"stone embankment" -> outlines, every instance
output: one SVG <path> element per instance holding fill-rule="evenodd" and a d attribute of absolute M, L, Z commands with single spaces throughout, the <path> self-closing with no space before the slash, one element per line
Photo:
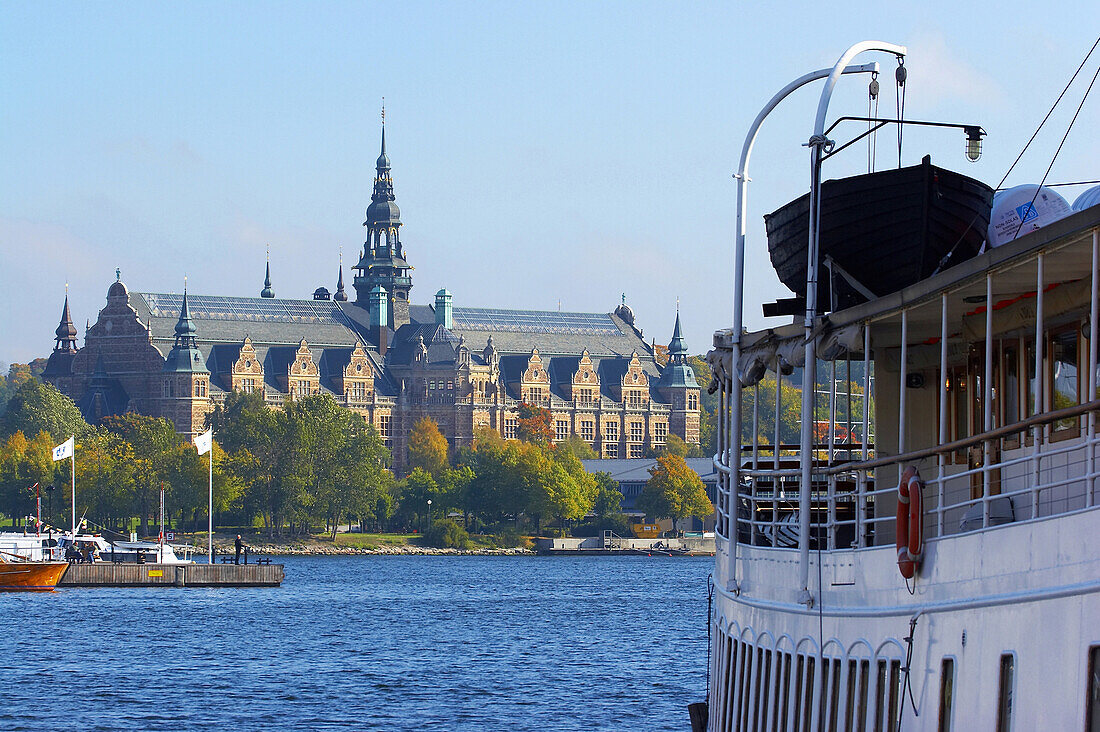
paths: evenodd
<path fill-rule="evenodd" d="M 249 557 L 272 556 L 345 556 L 368 555 L 440 555 L 503 556 L 534 555 L 535 551 L 518 547 L 512 548 L 490 548 L 482 547 L 465 550 L 449 548 L 438 548 L 409 545 L 391 545 L 385 544 L 370 548 L 339 547 L 330 545 L 314 544 L 257 545 L 248 545 Z M 219 556 L 232 556 L 234 551 L 232 545 L 215 545 Z"/>

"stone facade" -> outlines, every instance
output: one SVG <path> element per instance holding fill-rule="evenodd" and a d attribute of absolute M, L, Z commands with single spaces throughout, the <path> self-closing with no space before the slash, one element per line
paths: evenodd
<path fill-rule="evenodd" d="M 400 222 L 383 138 L 374 193 L 365 223 L 366 241 L 356 268 L 354 303 L 344 296 L 342 267 L 335 298 L 319 287 L 311 299 L 275 299 L 268 263 L 263 292 L 256 298 L 129 292 L 117 272 L 96 322 L 86 331 L 84 347 L 78 349 L 66 300 L 56 346 L 43 377 L 76 400 L 90 421 L 130 410 L 171 419 L 181 433 L 200 433 L 207 414 L 231 391 L 260 392 L 271 407 L 309 394 L 326 393 L 367 418 L 393 450 L 396 470 L 403 468 L 411 426 L 424 415 L 436 421 L 453 448 L 470 444 L 478 427 L 489 427 L 507 438 L 515 437 L 520 403 L 533 403 L 552 412 L 555 440 L 577 434 L 605 458 L 639 458 L 674 434 L 690 443 L 699 444 L 699 387 L 687 362 L 678 316 L 667 365 L 660 365 L 625 302 L 611 313 L 572 313 L 455 307 L 451 292 L 439 290 L 433 307 L 410 304 L 412 280 L 399 234 Z"/>

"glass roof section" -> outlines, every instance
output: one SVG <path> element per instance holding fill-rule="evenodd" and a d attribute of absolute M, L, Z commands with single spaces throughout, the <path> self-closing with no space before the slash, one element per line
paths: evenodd
<path fill-rule="evenodd" d="M 588 334 L 603 335 L 624 335 L 608 314 L 471 308 L 455 307 L 453 311 L 454 330 L 481 331 L 508 331 L 534 333 Z"/>
<path fill-rule="evenodd" d="M 339 325 L 354 330 L 352 322 L 334 301 L 297 300 L 193 295 L 188 294 L 188 303 L 193 318 L 207 320 L 309 323 Z M 182 294 L 170 294 L 140 293 L 149 307 L 151 315 L 158 318 L 178 318 L 182 303 Z"/>

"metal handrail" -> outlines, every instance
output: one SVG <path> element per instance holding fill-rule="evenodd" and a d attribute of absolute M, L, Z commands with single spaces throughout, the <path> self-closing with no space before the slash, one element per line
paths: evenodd
<path fill-rule="evenodd" d="M 1100 398 L 1089 402 L 1033 416 L 1015 423 L 990 430 L 976 435 L 935 446 L 920 449 L 894 456 L 884 456 L 865 461 L 848 463 L 813 471 L 820 475 L 831 475 L 858 470 L 868 470 L 893 464 L 919 460 L 945 453 L 952 452 L 1025 431 L 1032 427 L 1048 424 L 1084 415 L 1090 412 L 1100 411 Z"/>

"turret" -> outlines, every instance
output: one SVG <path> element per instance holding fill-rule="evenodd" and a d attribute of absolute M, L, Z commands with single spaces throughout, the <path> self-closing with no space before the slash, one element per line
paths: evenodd
<path fill-rule="evenodd" d="M 369 307 L 371 332 L 377 343 L 380 356 L 384 356 L 388 346 L 388 325 L 387 302 L 387 293 L 380 285 L 376 285 L 369 293 Z"/>
<path fill-rule="evenodd" d="M 440 325 L 449 330 L 453 328 L 452 295 L 446 288 L 440 290 L 436 293 L 435 300 L 435 324 Z"/>
<path fill-rule="evenodd" d="M 677 311 L 673 334 L 668 346 L 669 352 L 669 363 L 664 367 L 657 385 L 662 397 L 670 403 L 669 430 L 687 443 L 699 444 L 699 386 L 695 378 L 694 371 L 688 363 L 689 354 L 682 333 L 679 311 Z"/>

